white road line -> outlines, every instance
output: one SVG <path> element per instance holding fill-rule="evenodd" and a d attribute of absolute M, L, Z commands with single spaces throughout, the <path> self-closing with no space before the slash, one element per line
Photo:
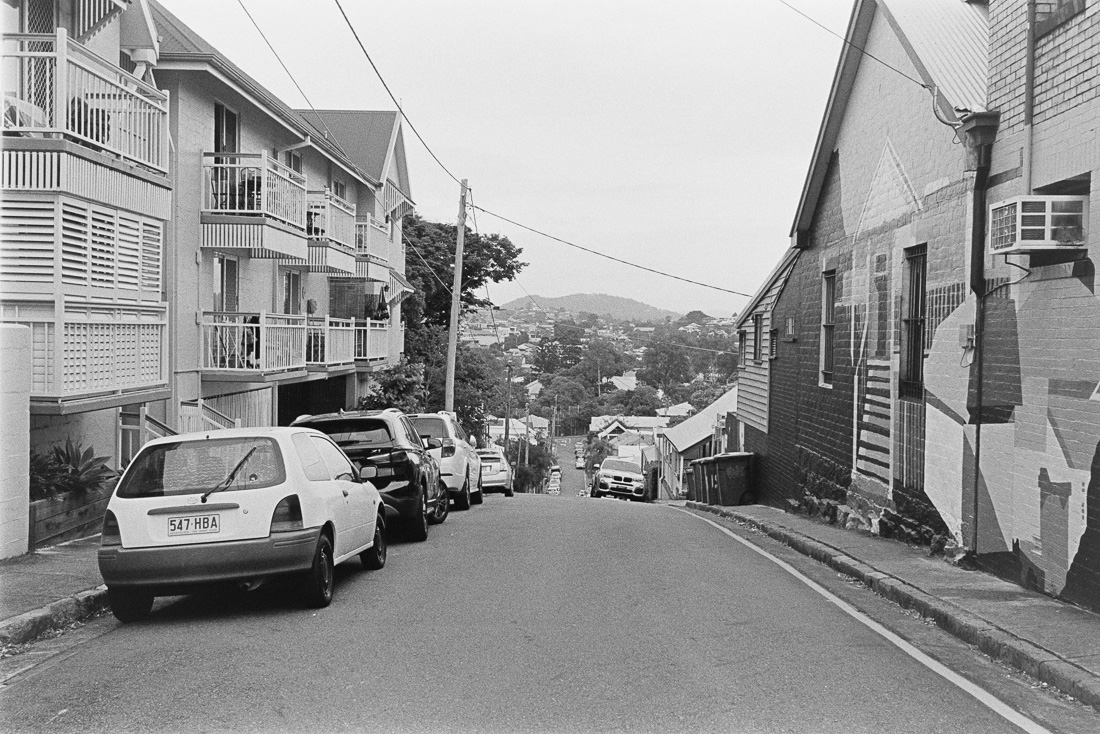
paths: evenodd
<path fill-rule="evenodd" d="M 805 584 L 853 618 L 884 638 L 905 653 L 932 671 L 969 694 L 992 711 L 1022 730 L 1034 734 L 1052 734 L 1049 730 L 1028 718 L 983 689 L 929 656 L 887 628 L 871 619 L 788 564 L 723 526 L 688 510 L 676 507 L 676 509 L 716 528 L 743 545 L 771 561 Z"/>

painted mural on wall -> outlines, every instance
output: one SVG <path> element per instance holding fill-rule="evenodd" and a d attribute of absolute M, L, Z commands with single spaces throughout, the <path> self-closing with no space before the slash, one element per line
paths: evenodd
<path fill-rule="evenodd" d="M 1033 268 L 1021 283 L 1001 288 L 987 299 L 982 421 L 979 465 L 975 471 L 975 427 L 977 367 L 963 337 L 974 320 L 976 298 L 972 296 L 946 320 L 927 360 L 928 452 L 926 491 L 957 538 L 977 543 L 978 560 L 987 567 L 1032 588 L 1061 596 L 1084 606 L 1100 608 L 1100 414 L 1100 300 L 1095 293 L 1094 268 L 1089 259 L 1074 263 Z"/>

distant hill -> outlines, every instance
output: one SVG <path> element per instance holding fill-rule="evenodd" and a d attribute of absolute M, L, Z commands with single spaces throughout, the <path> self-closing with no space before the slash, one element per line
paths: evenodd
<path fill-rule="evenodd" d="M 536 295 L 529 298 L 519 298 L 500 307 L 507 310 L 525 310 L 531 308 L 531 299 L 535 300 L 541 308 L 549 312 L 562 309 L 575 313 L 584 311 L 617 320 L 636 322 L 644 321 L 663 322 L 667 316 L 673 320 L 680 318 L 681 314 L 675 312 L 657 308 L 632 299 L 604 294 L 575 294 L 559 297 L 545 297 Z"/>

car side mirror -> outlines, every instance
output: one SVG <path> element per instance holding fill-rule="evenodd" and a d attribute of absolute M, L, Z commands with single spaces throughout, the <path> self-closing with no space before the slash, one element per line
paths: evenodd
<path fill-rule="evenodd" d="M 360 468 L 359 473 L 359 477 L 362 482 L 376 478 L 378 474 L 378 467 L 373 465 L 367 465 Z"/>
<path fill-rule="evenodd" d="M 443 444 L 441 439 L 437 438 L 426 438 L 426 445 L 429 450 L 441 448 Z"/>

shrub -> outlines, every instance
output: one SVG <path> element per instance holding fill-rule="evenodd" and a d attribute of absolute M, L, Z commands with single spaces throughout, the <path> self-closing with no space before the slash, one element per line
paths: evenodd
<path fill-rule="evenodd" d="M 99 489 L 119 475 L 107 465 L 108 458 L 95 456 L 92 447 L 84 448 L 78 443 L 74 444 L 70 437 L 63 446 L 56 446 L 48 453 L 43 454 L 32 450 L 30 456 L 30 497 L 32 501 L 56 497 L 63 494 L 73 494 L 80 496 Z"/>

